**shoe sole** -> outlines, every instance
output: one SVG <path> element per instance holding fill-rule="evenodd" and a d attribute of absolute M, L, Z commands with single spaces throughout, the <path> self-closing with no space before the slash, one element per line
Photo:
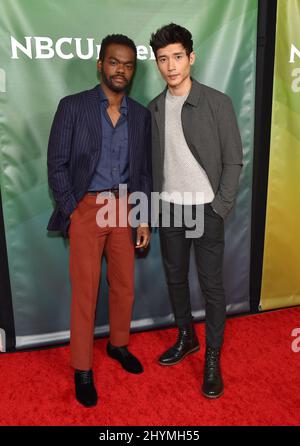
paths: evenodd
<path fill-rule="evenodd" d="M 175 365 L 179 363 L 185 359 L 185 357 L 191 354 L 195 353 L 200 350 L 200 345 L 196 347 L 188 352 L 181 358 L 177 361 L 175 362 L 163 363 L 159 361 L 158 361 L 160 365 L 165 366 L 170 366 Z"/>
<path fill-rule="evenodd" d="M 95 407 L 97 405 L 98 401 L 98 400 L 94 403 L 86 404 L 80 401 L 76 398 L 76 401 L 82 406 L 88 408 Z"/>
<path fill-rule="evenodd" d="M 204 392 L 203 391 L 202 389 L 201 393 L 202 391 L 202 395 L 209 399 L 216 399 L 220 397 L 224 394 L 224 389 L 220 394 L 216 395 L 209 395 Z"/>

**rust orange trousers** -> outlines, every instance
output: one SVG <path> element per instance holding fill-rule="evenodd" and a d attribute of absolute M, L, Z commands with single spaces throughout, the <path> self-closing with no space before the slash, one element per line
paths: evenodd
<path fill-rule="evenodd" d="M 70 274 L 72 294 L 71 301 L 71 319 L 70 336 L 71 366 L 76 369 L 87 370 L 92 369 L 95 315 L 101 271 L 101 261 L 104 253 L 107 261 L 107 276 L 109 287 L 109 308 L 110 342 L 115 346 L 123 346 L 129 343 L 130 326 L 134 296 L 134 247 L 130 225 L 123 227 L 119 224 L 119 204 L 127 202 L 127 196 L 120 198 L 113 197 L 116 205 L 115 218 L 117 226 L 110 222 L 104 227 L 103 223 L 99 226 L 95 218 L 111 198 L 106 199 L 105 203 L 96 204 L 96 196 L 87 193 L 80 202 L 71 216 L 71 223 L 69 228 L 70 248 Z M 114 211 L 110 209 L 110 217 Z"/>

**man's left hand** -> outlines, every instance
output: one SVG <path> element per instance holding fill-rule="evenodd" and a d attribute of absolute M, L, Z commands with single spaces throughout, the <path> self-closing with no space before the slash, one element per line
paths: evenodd
<path fill-rule="evenodd" d="M 150 232 L 149 227 L 147 224 L 143 223 L 139 225 L 137 229 L 137 235 L 136 248 L 147 248 L 148 245 L 150 241 L 151 236 Z"/>

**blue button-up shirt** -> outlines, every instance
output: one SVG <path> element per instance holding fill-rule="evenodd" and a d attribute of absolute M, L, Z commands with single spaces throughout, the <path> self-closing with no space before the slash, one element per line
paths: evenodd
<path fill-rule="evenodd" d="M 129 184 L 129 160 L 128 135 L 127 112 L 128 112 L 126 96 L 123 97 L 120 108 L 120 116 L 114 128 L 107 111 L 109 104 L 108 100 L 101 87 L 99 89 L 99 97 L 101 108 L 102 145 L 101 152 L 92 180 L 88 189 L 96 191 L 114 188 L 118 188 L 120 184 Z"/>

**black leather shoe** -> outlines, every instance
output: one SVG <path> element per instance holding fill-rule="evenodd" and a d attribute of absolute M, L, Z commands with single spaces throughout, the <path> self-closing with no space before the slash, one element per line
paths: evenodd
<path fill-rule="evenodd" d="M 131 353 L 129 351 L 126 346 L 118 347 L 113 346 L 108 341 L 107 348 L 107 354 L 112 358 L 118 361 L 121 365 L 127 372 L 135 374 L 139 374 L 143 372 L 143 367 L 138 359 Z"/>
<path fill-rule="evenodd" d="M 193 324 L 188 325 L 183 327 L 179 327 L 179 331 L 177 340 L 175 344 L 159 357 L 159 365 L 175 365 L 181 361 L 189 354 L 199 351 L 200 346 Z"/>
<path fill-rule="evenodd" d="M 93 378 L 93 371 L 91 370 L 87 371 L 75 370 L 74 378 L 75 382 L 76 398 L 79 403 L 86 407 L 91 407 L 97 405 L 98 397 L 96 389 L 94 385 Z"/>
<path fill-rule="evenodd" d="M 220 356 L 221 352 L 220 348 L 213 348 L 208 346 L 206 349 L 205 361 L 204 374 L 204 378 L 202 388 L 202 392 L 205 397 L 210 398 L 217 398 L 221 396 L 224 392 L 224 387 L 222 378 L 221 374 L 220 361 Z"/>

